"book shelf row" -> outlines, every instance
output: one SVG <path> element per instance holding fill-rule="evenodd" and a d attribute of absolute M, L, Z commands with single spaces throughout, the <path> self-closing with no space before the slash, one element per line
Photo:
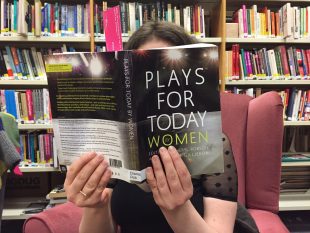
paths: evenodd
<path fill-rule="evenodd" d="M 251 37 L 258 38 L 266 37 L 269 38 L 292 38 L 296 39 L 303 38 L 310 38 L 310 6 L 303 7 L 295 6 L 288 2 L 278 9 L 271 10 L 271 9 L 265 6 L 260 9 L 256 4 L 252 5 L 249 9 L 244 3 L 241 8 L 234 12 L 231 21 L 237 24 L 238 32 L 238 37 L 243 38 Z"/>
<path fill-rule="evenodd" d="M 53 134 L 51 133 L 45 133 L 41 131 L 41 132 L 24 133 L 20 134 L 20 154 L 22 162 L 21 161 L 21 166 L 26 166 L 30 167 L 35 165 L 39 165 L 49 167 L 53 167 L 57 168 L 58 167 L 56 155 L 54 147 Z"/>
<path fill-rule="evenodd" d="M 295 86 L 291 88 L 286 88 L 283 90 L 276 89 L 277 92 L 281 96 L 284 108 L 283 109 L 283 114 L 284 120 L 289 121 L 310 121 L 310 89 L 306 90 L 301 89 L 297 89 Z M 259 96 L 263 93 L 270 91 L 275 90 L 274 88 L 272 89 L 265 88 L 263 89 L 258 87 L 256 88 L 241 88 L 233 87 L 232 90 L 227 91 L 237 94 L 245 94 L 255 98 Z"/>
<path fill-rule="evenodd" d="M 273 49 L 269 49 L 265 48 L 248 50 L 241 48 L 239 44 L 232 44 L 232 50 L 226 51 L 226 67 L 225 71 L 227 79 L 247 80 L 252 79 L 271 79 L 275 80 L 280 79 L 285 80 L 295 78 L 303 80 L 310 80 L 310 49 L 302 49 L 291 46 L 287 48 L 283 45 L 279 45 Z"/>
<path fill-rule="evenodd" d="M 71 36 L 62 37 L 58 36 L 27 36 L 27 37 L 19 35 L 11 36 L 4 36 L 0 34 L 0 41 L 7 42 L 33 42 L 52 43 L 50 42 L 57 43 L 90 43 L 90 36 L 86 35 L 77 37 Z M 309 44 L 310 40 L 307 38 L 294 39 L 284 38 L 225 38 L 225 43 L 236 43 L 261 44 L 265 43 L 270 44 Z M 204 43 L 222 43 L 222 37 L 207 37 L 205 38 L 199 38 L 199 42 Z M 104 43 L 107 41 L 103 35 L 102 37 L 97 37 L 93 40 L 98 43 Z M 128 40 L 129 36 L 122 36 L 122 40 L 125 44 Z"/>
<path fill-rule="evenodd" d="M 27 124 L 50 124 L 52 119 L 50 107 L 49 93 L 47 89 L 27 89 L 25 90 L 17 90 L 19 91 L 11 90 L 0 90 L 0 111 L 9 113 L 14 116 L 18 123 Z"/>
<path fill-rule="evenodd" d="M 73 52 L 76 50 L 72 47 L 69 47 L 69 50 L 65 44 L 60 48 L 52 49 L 53 48 L 46 49 L 42 48 L 38 49 L 33 46 L 28 49 L 24 48 L 20 48 L 13 46 L 5 46 L 5 49 L 0 49 L 0 79 L 8 79 L 15 80 L 13 79 L 22 80 L 46 80 L 46 73 L 43 58 L 44 55 L 55 53 L 69 52 Z"/>
<path fill-rule="evenodd" d="M 90 27 L 94 27 L 94 35 L 100 37 L 104 35 L 104 12 L 108 7 L 108 2 L 94 3 L 94 17 L 92 26 L 90 4 L 64 4 L 60 2 L 50 3 L 35 0 L 34 3 L 26 0 L 21 0 L 10 2 L 3 0 L 1 2 L 1 34 L 7 36 L 13 36 L 17 34 L 27 36 L 61 36 L 59 37 L 88 35 L 91 31 Z M 148 20 L 172 22 L 182 26 L 190 33 L 198 37 L 205 37 L 210 35 L 210 15 L 201 5 L 195 4 L 191 4 L 184 6 L 181 4 L 174 5 L 165 1 L 154 1 L 149 3 L 129 2 L 119 1 L 120 15 L 122 22 L 121 26 L 123 35 L 130 35 Z"/>
<path fill-rule="evenodd" d="M 29 35 L 35 36 L 46 35 L 71 36 L 77 36 L 90 33 L 90 21 L 89 16 L 90 14 L 89 3 L 85 4 L 81 4 L 69 5 L 57 2 L 53 4 L 49 3 L 44 3 L 42 4 L 40 0 L 35 0 L 33 5 L 26 0 L 21 0 L 10 2 L 3 0 L 1 2 L 1 34 L 8 36 L 18 34 L 26 36 Z"/>
<path fill-rule="evenodd" d="M 165 1 L 152 1 L 148 3 L 119 1 L 120 8 L 121 24 L 122 33 L 126 35 L 130 35 L 142 25 L 149 20 L 156 21 L 165 21 L 173 23 L 183 27 L 189 34 L 194 35 L 199 38 L 203 38 L 210 35 L 210 15 L 209 11 L 205 11 L 204 7 L 196 3 L 188 5 L 183 5 L 182 1 L 176 4 Z M 103 6 L 95 5 L 95 12 L 94 16 L 95 20 L 95 34 L 100 36 L 104 34 L 102 19 L 103 11 L 107 9 L 108 5 L 108 2 L 103 2 Z"/>

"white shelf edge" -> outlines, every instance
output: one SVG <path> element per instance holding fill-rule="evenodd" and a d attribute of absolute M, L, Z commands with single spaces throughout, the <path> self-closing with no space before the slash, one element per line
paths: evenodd
<path fill-rule="evenodd" d="M 207 38 L 198 38 L 199 43 L 200 42 L 207 43 L 221 43 L 222 41 L 223 40 L 219 37 L 209 37 Z"/>
<path fill-rule="evenodd" d="M 52 124 L 18 124 L 18 129 L 21 130 L 30 130 L 45 129 L 52 129 Z"/>
<path fill-rule="evenodd" d="M 310 80 L 229 80 L 225 80 L 225 85 L 229 86 L 244 85 L 310 85 Z"/>
<path fill-rule="evenodd" d="M 226 38 L 226 43 L 285 43 L 285 40 L 281 38 Z"/>
<path fill-rule="evenodd" d="M 221 43 L 222 39 L 219 37 L 209 37 L 207 38 L 197 38 L 199 42 L 208 43 Z M 103 37 L 95 37 L 95 42 L 96 42 L 99 43 L 97 42 L 105 43 L 105 38 Z M 124 43 L 128 42 L 129 38 L 130 37 L 124 36 L 122 38 L 122 42 Z"/>
<path fill-rule="evenodd" d="M 273 43 L 296 44 L 310 44 L 310 38 L 291 39 L 275 38 L 226 38 L 226 43 L 269 43 L 269 44 Z"/>
<path fill-rule="evenodd" d="M 26 172 L 24 173 L 33 172 L 55 172 L 60 171 L 59 168 L 49 167 L 41 167 L 37 166 L 39 167 L 20 167 L 21 172 Z"/>
<path fill-rule="evenodd" d="M 298 162 L 282 162 L 281 165 L 283 167 L 295 167 L 306 166 L 310 166 L 310 162 L 308 161 L 300 161 Z"/>
<path fill-rule="evenodd" d="M 33 215 L 34 214 L 24 214 L 23 212 L 31 202 L 38 202 L 46 200 L 46 198 L 44 197 L 25 197 L 23 198 L 7 198 L 4 203 L 4 206 L 2 216 L 2 220 L 21 220 L 26 219 Z"/>
<path fill-rule="evenodd" d="M 284 126 L 310 126 L 310 121 L 284 121 Z"/>
<path fill-rule="evenodd" d="M 47 86 L 47 80 L 1 80 L 0 78 L 0 86 L 4 86 L 2 85 L 9 86 L 22 86 L 20 85 L 27 86 Z"/>
<path fill-rule="evenodd" d="M 295 193 L 287 194 L 280 194 L 279 206 L 279 210 L 282 211 L 286 211 L 305 210 L 310 210 L 310 193 L 308 189 L 308 192 L 307 192 L 303 194 L 293 194 Z"/>
<path fill-rule="evenodd" d="M 57 36 L 59 37 L 53 36 L 40 36 L 42 37 L 28 36 L 25 37 L 21 36 L 0 36 L 0 41 L 21 42 L 90 42 L 90 37 L 88 36 L 81 36 L 65 37 Z"/>

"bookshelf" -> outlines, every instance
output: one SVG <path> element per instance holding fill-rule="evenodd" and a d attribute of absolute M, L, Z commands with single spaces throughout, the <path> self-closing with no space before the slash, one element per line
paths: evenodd
<path fill-rule="evenodd" d="M 278 46 L 284 45 L 286 48 L 294 46 L 298 49 L 310 49 L 310 35 L 299 38 L 295 38 L 294 33 L 293 36 L 285 38 L 283 37 L 275 37 L 273 38 L 265 36 L 258 36 L 243 38 L 236 36 L 230 38 L 226 38 L 225 43 L 226 50 L 230 50 L 235 43 L 245 50 L 252 50 L 254 48 L 260 49 L 262 48 L 273 49 Z M 225 88 L 230 90 L 239 89 L 255 88 L 272 90 L 282 90 L 285 88 L 290 88 L 295 87 L 302 90 L 309 90 L 310 85 L 309 74 L 308 75 L 307 80 L 299 80 L 293 77 L 291 80 L 286 79 L 280 80 L 246 80 L 246 78 L 242 80 L 232 80 L 224 78 L 221 80 L 225 80 Z M 225 18 L 230 22 L 232 16 L 235 11 L 241 8 L 242 4 L 245 4 L 246 9 L 251 9 L 252 5 L 257 5 L 257 12 L 262 12 L 263 7 L 267 6 L 267 9 L 275 12 L 287 3 L 291 3 L 291 7 L 296 6 L 302 8 L 310 6 L 310 2 L 307 0 L 293 0 L 291 1 L 287 0 L 283 1 L 271 0 L 268 1 L 264 0 L 226 0 L 226 14 Z M 307 191 L 297 192 L 281 193 L 279 205 L 280 211 L 310 210 L 310 186 Z M 284 121 L 284 129 L 290 128 L 309 129 L 310 121 L 295 121 Z M 289 169 L 310 168 L 310 162 L 282 162 L 282 169 L 291 168 Z M 226 59 L 225 59 L 225 68 L 230 65 Z M 309 153 L 309 151 L 299 152 L 302 153 Z M 243 30 L 238 27 L 239 32 Z"/>

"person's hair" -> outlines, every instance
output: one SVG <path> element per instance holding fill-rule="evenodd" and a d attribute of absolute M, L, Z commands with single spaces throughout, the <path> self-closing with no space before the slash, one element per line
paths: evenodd
<path fill-rule="evenodd" d="M 188 34 L 183 28 L 172 23 L 161 21 L 159 22 L 149 21 L 144 24 L 136 31 L 133 34 L 125 45 L 125 49 L 128 50 L 137 49 L 148 41 L 153 39 L 157 39 L 165 41 L 174 46 L 184 45 L 189 44 L 197 43 L 196 39 Z"/>

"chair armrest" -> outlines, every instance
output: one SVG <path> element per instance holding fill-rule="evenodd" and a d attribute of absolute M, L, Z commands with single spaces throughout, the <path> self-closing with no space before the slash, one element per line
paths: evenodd
<path fill-rule="evenodd" d="M 277 214 L 279 207 L 279 198 L 281 171 L 282 142 L 283 138 L 283 105 L 280 96 L 275 92 L 268 92 L 250 101 L 248 112 L 247 139 L 247 144 L 246 151 L 247 155 L 246 160 L 246 198 L 247 208 L 258 209 L 269 211 Z"/>
<path fill-rule="evenodd" d="M 260 233 L 268 233 L 272 232 L 281 233 L 289 233 L 289 231 L 284 224 L 278 215 L 268 211 L 253 209 L 249 209 L 248 211 L 253 218 L 258 228 Z"/>
<path fill-rule="evenodd" d="M 38 214 L 33 215 L 26 220 L 23 227 L 23 233 L 32 233 L 36 232 L 45 233 L 75 233 L 79 232 L 79 225 L 81 220 L 82 214 L 82 208 L 77 207 L 73 203 L 67 202 L 67 203 L 59 205 L 50 209 L 44 211 Z"/>

